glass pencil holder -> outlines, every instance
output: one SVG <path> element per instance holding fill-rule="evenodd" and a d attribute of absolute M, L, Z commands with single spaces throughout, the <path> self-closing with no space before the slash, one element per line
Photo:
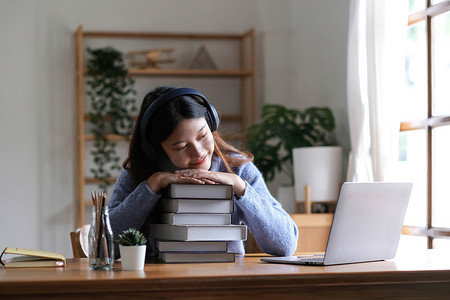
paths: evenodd
<path fill-rule="evenodd" d="M 100 210 L 94 206 L 92 212 L 92 222 L 89 234 L 89 264 L 91 269 L 100 270 L 109 270 L 113 268 L 114 260 L 114 245 L 113 234 L 110 223 L 108 207 L 105 206 Z"/>

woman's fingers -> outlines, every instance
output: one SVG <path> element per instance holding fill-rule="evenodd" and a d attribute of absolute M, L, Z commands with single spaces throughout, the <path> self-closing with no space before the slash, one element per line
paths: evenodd
<path fill-rule="evenodd" d="M 182 176 L 178 176 L 177 180 L 175 181 L 178 183 L 188 183 L 199 184 L 203 184 L 208 183 L 204 180 L 192 177 Z"/>
<path fill-rule="evenodd" d="M 207 184 L 228 184 L 233 186 L 234 191 L 237 196 L 241 196 L 244 194 L 246 186 L 245 182 L 238 176 L 235 174 L 197 169 L 187 169 L 183 170 L 177 170 L 175 173 L 185 177 L 197 179 L 202 181 Z"/>

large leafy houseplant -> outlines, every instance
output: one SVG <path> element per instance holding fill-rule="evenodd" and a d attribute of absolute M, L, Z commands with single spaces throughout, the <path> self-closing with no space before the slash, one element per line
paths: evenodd
<path fill-rule="evenodd" d="M 270 104 L 265 104 L 262 109 L 262 119 L 261 123 L 249 126 L 246 137 L 246 145 L 249 151 L 253 153 L 255 163 L 261 171 L 266 180 L 272 181 L 276 173 L 280 171 L 286 174 L 291 181 L 292 186 L 294 183 L 293 160 L 292 149 L 300 147 L 323 146 L 330 145 L 329 139 L 329 135 L 335 127 L 334 117 L 332 111 L 326 107 L 311 107 L 303 110 L 293 109 L 289 109 L 282 105 Z"/>
<path fill-rule="evenodd" d="M 133 129 L 133 121 L 131 115 L 137 111 L 135 98 L 134 81 L 131 77 L 127 76 L 127 70 L 123 60 L 122 53 L 111 47 L 92 49 L 88 48 L 87 51 L 90 56 L 87 62 L 88 76 L 86 83 L 89 88 L 86 93 L 90 99 L 90 108 L 89 112 L 90 130 L 94 137 L 94 147 L 91 152 L 95 168 L 91 168 L 90 170 L 94 177 L 101 180 L 99 188 L 105 190 L 111 184 L 108 180 L 114 170 L 120 170 L 120 158 L 116 151 L 116 143 L 107 137 L 108 134 L 114 134 L 129 137 Z"/>

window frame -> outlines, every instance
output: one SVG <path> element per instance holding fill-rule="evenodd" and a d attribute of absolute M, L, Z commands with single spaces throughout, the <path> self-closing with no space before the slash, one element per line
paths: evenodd
<path fill-rule="evenodd" d="M 427 249 L 433 249 L 433 238 L 450 238 L 450 228 L 433 227 L 433 170 L 433 129 L 442 126 L 450 126 L 450 115 L 433 116 L 432 108 L 433 106 L 433 74 L 432 39 L 433 35 L 431 23 L 432 18 L 441 15 L 450 11 L 450 0 L 446 0 L 435 5 L 431 5 L 431 0 L 422 0 L 426 2 L 426 8 L 422 10 L 409 14 L 408 19 L 408 27 L 425 20 L 426 34 L 427 68 L 427 118 L 422 120 L 412 120 L 401 122 L 400 127 L 400 132 L 403 132 L 422 129 L 426 129 L 427 152 L 426 156 L 427 164 L 427 202 L 426 227 L 414 226 L 403 226 L 403 234 L 409 235 L 427 237 Z"/>

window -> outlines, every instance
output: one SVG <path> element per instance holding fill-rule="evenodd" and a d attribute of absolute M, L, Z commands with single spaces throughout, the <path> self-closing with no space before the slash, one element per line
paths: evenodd
<path fill-rule="evenodd" d="M 450 83 L 450 0 L 409 0 L 408 34 L 407 39 L 408 43 L 405 55 L 405 81 L 407 93 L 402 102 L 401 123 L 399 143 L 399 160 L 402 177 L 415 183 L 405 223 L 404 233 L 408 235 L 408 239 L 415 240 L 417 245 L 429 248 L 450 248 Z"/>

